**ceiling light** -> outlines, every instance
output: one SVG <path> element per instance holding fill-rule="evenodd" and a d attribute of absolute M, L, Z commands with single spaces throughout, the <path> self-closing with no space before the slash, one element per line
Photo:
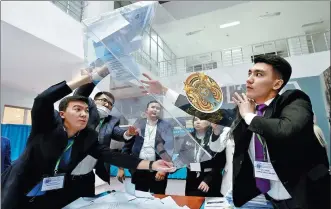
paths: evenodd
<path fill-rule="evenodd" d="M 282 13 L 281 12 L 277 12 L 271 13 L 266 12 L 266 14 L 262 15 L 259 16 L 259 19 L 264 19 L 273 17 L 278 16 Z"/>
<path fill-rule="evenodd" d="M 233 22 L 220 25 L 221 30 L 223 28 L 225 28 L 233 26 L 241 24 L 240 23 L 240 21 L 235 21 Z"/>
<path fill-rule="evenodd" d="M 301 26 L 303 27 L 307 27 L 317 25 L 324 23 L 324 21 L 319 21 L 317 22 L 308 23 L 303 25 Z"/>

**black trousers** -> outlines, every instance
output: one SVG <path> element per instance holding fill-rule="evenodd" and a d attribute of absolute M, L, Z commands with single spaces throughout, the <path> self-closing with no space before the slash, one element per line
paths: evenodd
<path fill-rule="evenodd" d="M 220 192 L 222 180 L 222 176 L 220 171 L 218 175 L 214 175 L 212 179 L 208 184 L 210 190 L 206 193 L 198 189 L 199 185 L 203 181 L 205 176 L 211 173 L 207 172 L 201 172 L 199 176 L 197 176 L 197 172 L 188 170 L 187 168 L 187 174 L 185 188 L 185 196 L 193 196 L 212 197 L 218 197 L 222 196 Z"/>
<path fill-rule="evenodd" d="M 132 183 L 136 185 L 135 186 L 136 190 L 147 192 L 150 192 L 156 194 L 165 194 L 166 189 L 167 185 L 167 179 L 168 175 L 166 175 L 165 179 L 161 181 L 157 181 L 155 180 L 155 176 L 157 172 L 152 172 L 144 170 L 135 170 L 134 172 L 130 171 L 132 176 Z"/>
<path fill-rule="evenodd" d="M 95 194 L 95 186 L 94 188 L 95 177 L 93 171 L 87 174 L 79 176 L 75 176 L 67 175 L 65 179 L 65 183 L 64 188 L 57 190 L 51 191 L 47 191 L 45 195 L 33 197 L 24 197 L 20 202 L 20 208 L 29 209 L 60 209 L 64 207 L 77 199 L 81 197 L 93 197 Z"/>

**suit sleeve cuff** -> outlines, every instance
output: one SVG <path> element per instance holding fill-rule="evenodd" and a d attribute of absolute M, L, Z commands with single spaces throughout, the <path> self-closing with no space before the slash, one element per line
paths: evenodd
<path fill-rule="evenodd" d="M 123 138 L 126 140 L 130 140 L 133 136 L 128 136 L 125 134 L 126 132 L 123 134 Z"/>
<path fill-rule="evenodd" d="M 255 116 L 258 116 L 255 114 L 251 113 L 247 113 L 244 118 L 245 121 L 247 125 L 250 125 L 251 122 Z"/>
<path fill-rule="evenodd" d="M 168 89 L 165 95 L 165 98 L 173 104 L 175 104 L 179 96 L 179 94 L 171 89 Z"/>

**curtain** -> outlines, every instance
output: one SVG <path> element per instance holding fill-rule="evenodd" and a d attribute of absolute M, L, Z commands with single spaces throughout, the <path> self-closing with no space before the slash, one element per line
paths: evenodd
<path fill-rule="evenodd" d="M 1 136 L 7 137 L 10 141 L 11 145 L 11 159 L 12 161 L 17 159 L 23 151 L 25 148 L 27 140 L 31 130 L 31 126 L 30 125 L 26 125 L 6 124 L 1 124 Z"/>

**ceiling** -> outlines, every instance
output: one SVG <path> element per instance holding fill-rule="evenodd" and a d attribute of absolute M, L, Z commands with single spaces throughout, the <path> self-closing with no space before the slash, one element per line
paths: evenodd
<path fill-rule="evenodd" d="M 154 20 L 153 27 L 160 36 L 169 46 L 176 55 L 180 57 L 214 51 L 239 46 L 244 46 L 261 42 L 280 39 L 304 34 L 306 32 L 318 31 L 325 30 L 330 28 L 330 1 L 253 1 L 247 2 L 233 1 L 205 1 L 201 2 L 197 1 L 186 2 L 182 1 L 172 1 L 161 5 L 158 9 Z M 219 25 L 239 20 L 241 24 L 228 28 L 220 29 Z M 279 16 L 272 17 L 259 20 L 259 16 L 275 12 L 280 12 Z M 320 21 L 324 21 L 323 23 L 315 26 L 302 27 L 302 25 Z M 187 37 L 186 33 L 201 31 Z"/>

